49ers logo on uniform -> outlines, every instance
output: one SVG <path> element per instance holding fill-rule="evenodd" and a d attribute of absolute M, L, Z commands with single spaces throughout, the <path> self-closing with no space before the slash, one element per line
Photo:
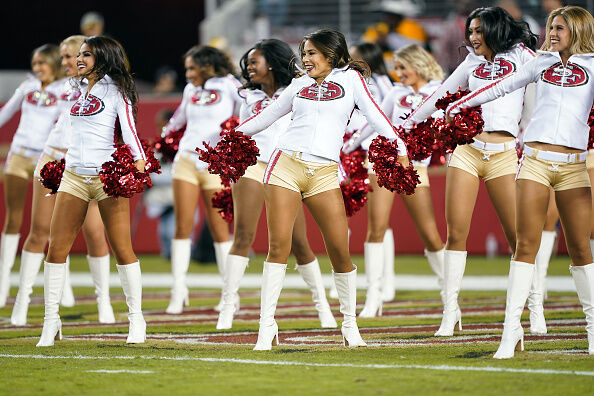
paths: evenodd
<path fill-rule="evenodd" d="M 191 103 L 197 105 L 211 105 L 215 104 L 219 102 L 221 97 L 220 92 L 216 90 L 198 90 L 191 98 Z"/>
<path fill-rule="evenodd" d="M 541 77 L 542 80 L 547 83 L 559 86 L 569 86 L 569 87 L 585 85 L 589 79 L 587 72 L 580 66 L 573 63 L 567 62 L 567 66 L 564 67 L 561 62 L 557 62 L 542 72 Z"/>
<path fill-rule="evenodd" d="M 419 93 L 417 94 L 412 94 L 406 95 L 400 98 L 399 102 L 401 106 L 405 108 L 412 109 L 417 107 L 424 101 L 427 96 L 427 95 L 423 93 Z"/>
<path fill-rule="evenodd" d="M 484 63 L 479 66 L 474 70 L 473 74 L 476 78 L 483 79 L 497 79 L 505 76 L 515 71 L 517 66 L 512 62 L 502 58 L 495 58 L 494 63 Z"/>
<path fill-rule="evenodd" d="M 86 98 L 80 97 L 71 108 L 70 115 L 75 116 L 91 116 L 99 113 L 103 111 L 105 107 L 104 101 L 90 94 Z"/>
<path fill-rule="evenodd" d="M 33 92 L 28 93 L 25 98 L 27 102 L 34 105 L 47 106 L 51 106 L 56 105 L 58 98 L 53 93 L 49 92 L 31 91 Z"/>
<path fill-rule="evenodd" d="M 320 85 L 315 83 L 308 87 L 301 89 L 297 95 L 297 97 L 312 100 L 328 101 L 338 99 L 344 97 L 345 94 L 344 89 L 340 84 L 333 82 L 324 82 Z"/>
<path fill-rule="evenodd" d="M 270 105 L 273 101 L 273 100 L 269 98 L 266 98 L 256 103 L 253 108 L 252 111 L 253 114 L 257 114 Z"/>

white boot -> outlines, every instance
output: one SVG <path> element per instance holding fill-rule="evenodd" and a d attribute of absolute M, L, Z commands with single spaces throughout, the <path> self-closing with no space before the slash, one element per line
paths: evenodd
<path fill-rule="evenodd" d="M 110 257 L 108 253 L 106 256 L 99 257 L 95 257 L 87 255 L 87 258 L 95 289 L 95 294 L 97 298 L 98 314 L 98 319 L 99 323 L 115 323 L 115 316 L 110 301 L 109 287 L 110 275 Z"/>
<path fill-rule="evenodd" d="M 56 339 L 62 340 L 62 326 L 59 314 L 59 305 L 62 295 L 66 267 L 65 263 L 52 263 L 44 262 L 44 291 L 45 313 L 42 334 L 39 341 L 36 346 L 39 347 L 53 346 Z"/>
<path fill-rule="evenodd" d="M 279 296 L 282 289 L 284 279 L 287 265 L 283 264 L 264 262 L 261 292 L 261 304 L 259 325 L 258 340 L 253 350 L 271 350 L 273 345 L 279 345 L 278 331 L 278 327 L 274 319 L 275 312 Z"/>
<path fill-rule="evenodd" d="M 219 314 L 218 321 L 216 327 L 218 329 L 231 329 L 234 315 L 236 312 L 236 306 L 235 302 L 239 299 L 236 296 L 238 293 L 240 282 L 249 263 L 249 258 L 241 256 L 229 254 L 227 259 L 223 290 L 223 306 Z"/>
<path fill-rule="evenodd" d="M 318 260 L 314 259 L 311 263 L 301 265 L 297 265 L 296 269 L 300 274 L 308 286 L 312 294 L 312 299 L 315 305 L 322 328 L 336 328 L 337 324 L 333 315 L 326 297 L 319 265 Z"/>
<path fill-rule="evenodd" d="M 586 328 L 589 346 L 588 349 L 589 355 L 594 355 L 594 263 L 583 266 L 571 266 L 570 270 L 573 277 L 579 299 L 582 305 L 586 318 Z"/>
<path fill-rule="evenodd" d="M 30 296 L 33 290 L 33 285 L 40 268 L 45 253 L 34 253 L 23 250 L 21 256 L 20 277 L 19 288 L 12 311 L 11 320 L 11 324 L 18 326 L 24 326 L 27 322 L 28 307 L 30 302 Z"/>
<path fill-rule="evenodd" d="M 64 287 L 61 300 L 60 305 L 64 307 L 73 307 L 75 304 L 75 299 L 70 279 L 70 260 L 68 255 L 66 261 L 66 267 L 64 279 Z"/>
<path fill-rule="evenodd" d="M 331 285 L 328 292 L 328 297 L 332 298 L 333 299 L 338 299 L 338 293 L 333 278 L 332 279 Z"/>
<path fill-rule="evenodd" d="M 135 262 L 127 265 L 116 265 L 120 277 L 121 283 L 129 310 L 128 319 L 129 317 L 129 332 L 126 343 L 144 343 L 146 340 L 146 323 L 142 313 L 142 286 L 141 271 L 139 262 Z"/>
<path fill-rule="evenodd" d="M 431 268 L 437 277 L 439 288 L 440 286 L 440 294 L 442 302 L 445 306 L 446 299 L 445 301 L 444 278 L 444 269 L 445 251 L 445 247 L 440 250 L 432 252 L 425 249 L 424 253 L 428 261 Z"/>
<path fill-rule="evenodd" d="M 19 242 L 20 234 L 8 234 L 2 233 L 0 241 L 0 308 L 5 306 L 10 290 L 10 273 L 14 263 Z"/>
<path fill-rule="evenodd" d="M 543 304 L 545 296 L 547 271 L 556 236 L 556 232 L 552 231 L 543 231 L 540 246 L 538 252 L 535 258 L 535 271 L 528 299 L 528 307 L 530 311 L 530 332 L 533 334 L 546 334 L 547 330 L 544 312 Z"/>
<path fill-rule="evenodd" d="M 186 276 L 189 266 L 191 251 L 191 239 L 172 239 L 171 246 L 171 261 L 173 280 L 173 285 L 171 291 L 170 303 L 166 309 L 166 313 L 171 314 L 179 314 L 183 312 L 183 307 L 189 305 L 189 292 L 186 283 Z"/>
<path fill-rule="evenodd" d="M 344 317 L 341 328 L 341 333 L 343 337 L 343 345 L 350 347 L 363 347 L 367 346 L 360 335 L 356 320 L 356 287 L 357 267 L 353 271 L 346 273 L 333 273 L 335 282 L 339 296 L 340 310 Z"/>
<path fill-rule="evenodd" d="M 454 331 L 455 325 L 458 324 L 460 330 L 462 330 L 461 311 L 458 304 L 458 295 L 460 291 L 463 274 L 465 269 L 467 253 L 466 251 L 459 251 L 445 250 L 444 257 L 444 277 L 445 301 L 442 320 L 440 327 L 434 336 L 452 336 Z"/>
<path fill-rule="evenodd" d="M 231 241 L 227 241 L 225 242 L 214 242 L 215 257 L 220 276 L 224 283 L 225 276 L 226 270 L 225 266 L 227 261 L 227 257 L 232 246 L 233 242 Z M 217 312 L 221 312 L 223 305 L 223 301 L 222 290 L 221 293 L 221 297 L 219 303 L 213 308 Z M 239 311 L 239 296 L 240 295 L 236 294 L 236 312 Z"/>
<path fill-rule="evenodd" d="M 380 289 L 382 280 L 384 265 L 384 248 L 383 243 L 376 243 L 366 242 L 364 245 L 364 250 L 365 270 L 367 281 L 367 290 L 365 304 L 358 316 L 362 318 L 370 318 L 382 315 L 382 294 Z"/>
<path fill-rule="evenodd" d="M 530 289 L 536 265 L 528 263 L 520 262 L 512 260 L 510 263 L 510 270 L 508 280 L 504 328 L 500 345 L 494 356 L 495 359 L 508 359 L 513 357 L 515 350 L 524 350 L 523 336 L 524 332 L 521 323 L 521 317 Z"/>
<path fill-rule="evenodd" d="M 383 254 L 384 262 L 381 284 L 382 301 L 385 302 L 393 301 L 395 297 L 395 284 L 394 261 L 395 253 L 393 229 L 388 228 L 384 234 L 383 245 L 384 250 Z"/>

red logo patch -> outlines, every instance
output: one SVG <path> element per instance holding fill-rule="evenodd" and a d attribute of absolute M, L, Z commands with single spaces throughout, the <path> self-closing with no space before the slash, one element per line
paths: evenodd
<path fill-rule="evenodd" d="M 53 93 L 49 92 L 32 91 L 26 95 L 25 100 L 29 103 L 36 105 L 45 106 L 47 107 L 56 105 L 58 98 Z"/>
<path fill-rule="evenodd" d="M 273 100 L 269 98 L 266 98 L 256 103 L 253 108 L 252 111 L 253 114 L 257 114 L 270 105 L 273 101 Z"/>
<path fill-rule="evenodd" d="M 516 70 L 516 65 L 512 62 L 502 58 L 495 58 L 494 63 L 484 63 L 479 66 L 474 70 L 473 74 L 476 78 L 489 80 L 493 79 L 497 79 L 505 76 L 512 73 Z"/>
<path fill-rule="evenodd" d="M 90 94 L 89 94 L 86 99 L 84 97 L 80 97 L 71 108 L 70 115 L 75 116 L 89 116 L 97 114 L 103 111 L 105 107 L 104 102 L 100 99 Z"/>
<path fill-rule="evenodd" d="M 417 107 L 424 101 L 427 96 L 427 95 L 423 93 L 419 93 L 417 94 L 412 94 L 406 95 L 400 98 L 399 102 L 401 106 L 408 109 L 412 109 Z"/>
<path fill-rule="evenodd" d="M 332 82 L 324 82 L 320 85 L 315 83 L 308 87 L 303 88 L 297 95 L 297 97 L 312 100 L 328 101 L 342 98 L 345 94 L 344 89 L 340 84 Z"/>
<path fill-rule="evenodd" d="M 216 90 L 198 90 L 191 98 L 191 103 L 197 105 L 211 105 L 215 104 L 219 102 L 221 97 L 220 92 Z"/>
<path fill-rule="evenodd" d="M 541 77 L 542 80 L 547 83 L 559 86 L 567 86 L 571 87 L 584 85 L 589 81 L 589 77 L 586 71 L 580 66 L 573 63 L 567 62 L 567 66 L 564 67 L 561 62 L 557 62 L 542 72 Z"/>

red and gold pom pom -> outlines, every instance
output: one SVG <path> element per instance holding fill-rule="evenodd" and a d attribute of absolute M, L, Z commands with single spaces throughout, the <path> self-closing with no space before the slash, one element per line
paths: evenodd
<path fill-rule="evenodd" d="M 157 139 L 152 143 L 152 147 L 159 153 L 161 154 L 161 161 L 168 162 L 173 162 L 179 148 L 179 143 L 184 134 L 185 127 L 178 131 L 171 131 L 168 135 L 161 137 Z"/>
<path fill-rule="evenodd" d="M 231 223 L 233 220 L 233 206 L 232 191 L 230 187 L 222 189 L 220 192 L 215 193 L 211 200 L 212 204 L 214 208 L 219 209 L 218 212 L 220 215 L 226 222 Z"/>
<path fill-rule="evenodd" d="M 57 192 L 60 185 L 65 166 L 65 159 L 60 159 L 62 160 L 57 160 L 48 162 L 44 165 L 40 172 L 40 181 L 44 187 L 50 190 L 50 194 L 54 194 Z"/>
<path fill-rule="evenodd" d="M 411 162 L 407 168 L 398 162 L 398 149 L 396 141 L 391 142 L 386 138 L 382 136 L 378 136 L 372 142 L 369 148 L 369 161 L 373 163 L 373 169 L 377 175 L 378 185 L 396 193 L 409 195 L 413 194 L 416 187 L 421 181 Z"/>
<path fill-rule="evenodd" d="M 587 149 L 594 149 L 594 107 L 592 107 L 591 112 L 590 110 L 589 117 L 587 123 L 590 127 L 588 145 Z"/>
<path fill-rule="evenodd" d="M 231 182 L 235 182 L 243 175 L 248 167 L 257 163 L 257 158 L 259 151 L 254 140 L 250 137 L 233 129 L 221 132 L 221 140 L 217 143 L 215 147 L 211 147 L 207 142 L 203 142 L 205 149 L 196 148 L 196 151 L 200 154 L 199 159 L 209 164 L 208 169 L 209 173 L 218 174 L 221 178 L 222 183 L 229 187 Z"/>

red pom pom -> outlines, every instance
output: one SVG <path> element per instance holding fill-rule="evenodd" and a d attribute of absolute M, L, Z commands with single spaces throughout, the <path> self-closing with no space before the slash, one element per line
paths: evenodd
<path fill-rule="evenodd" d="M 185 127 L 178 131 L 171 131 L 168 135 L 159 138 L 152 143 L 152 147 L 161 154 L 161 160 L 167 162 L 173 162 L 179 148 L 179 143 L 184 134 Z"/>
<path fill-rule="evenodd" d="M 367 178 L 355 178 L 347 181 L 343 181 L 340 186 L 347 216 L 350 217 L 353 215 L 366 205 L 368 199 L 367 197 L 367 193 L 372 191 L 372 189 Z"/>
<path fill-rule="evenodd" d="M 416 185 L 420 183 L 419 177 L 412 164 L 405 168 L 398 162 L 398 151 L 396 142 L 391 142 L 383 136 L 378 136 L 372 142 L 369 148 L 369 161 L 374 163 L 373 168 L 377 176 L 379 186 L 384 187 L 399 194 L 405 194 L 410 195 L 414 193 Z"/>
<path fill-rule="evenodd" d="M 216 193 L 211 199 L 213 207 L 219 209 L 218 212 L 220 215 L 226 222 L 231 223 L 233 219 L 233 205 L 232 192 L 231 188 L 225 188 L 220 191 Z"/>
<path fill-rule="evenodd" d="M 475 136 L 483 132 L 484 122 L 482 118 L 482 112 L 480 106 L 470 108 L 462 109 L 459 113 L 454 116 L 452 121 L 445 127 L 437 137 L 438 140 L 442 140 L 446 148 L 453 151 L 456 145 L 463 145 L 473 142 Z M 445 111 L 450 104 L 458 100 L 468 94 L 470 90 L 463 90 L 459 89 L 457 93 L 451 94 L 449 93 L 442 98 L 436 101 L 436 108 L 440 109 Z"/>
<path fill-rule="evenodd" d="M 348 178 L 360 178 L 364 179 L 367 178 L 368 172 L 367 168 L 365 167 L 365 163 L 367 155 L 366 151 L 359 147 L 358 149 L 346 154 L 341 151 L 340 156 L 341 164 Z M 345 134 L 343 139 L 346 143 L 352 135 L 350 134 Z"/>
<path fill-rule="evenodd" d="M 407 132 L 401 127 L 397 129 L 397 132 L 404 142 L 406 143 L 409 160 L 421 161 L 429 157 L 439 146 L 437 139 L 438 136 L 442 135 L 444 130 L 447 126 L 444 120 L 439 118 L 429 118 L 416 125 L 408 132 Z"/>
<path fill-rule="evenodd" d="M 60 185 L 65 166 L 65 160 L 62 158 L 61 160 L 57 160 L 48 162 L 44 165 L 40 172 L 40 181 L 45 188 L 51 190 L 50 194 L 54 194 L 57 192 Z"/>
<path fill-rule="evenodd" d="M 592 107 L 591 112 L 590 110 L 589 117 L 587 123 L 588 124 L 590 128 L 588 144 L 588 149 L 593 149 L 594 147 L 594 107 Z"/>
<path fill-rule="evenodd" d="M 230 118 L 223 122 L 220 126 L 223 132 L 224 131 L 229 131 L 235 129 L 239 124 L 239 117 L 230 117 Z"/>
<path fill-rule="evenodd" d="M 203 142 L 205 150 L 196 147 L 196 151 L 200 154 L 199 158 L 209 164 L 208 169 L 209 173 L 218 174 L 221 178 L 222 182 L 225 186 L 229 186 L 231 182 L 235 182 L 243 175 L 248 167 L 257 163 L 257 158 L 259 151 L 254 140 L 250 137 L 233 129 L 221 132 L 221 139 L 213 149 L 207 142 Z"/>

